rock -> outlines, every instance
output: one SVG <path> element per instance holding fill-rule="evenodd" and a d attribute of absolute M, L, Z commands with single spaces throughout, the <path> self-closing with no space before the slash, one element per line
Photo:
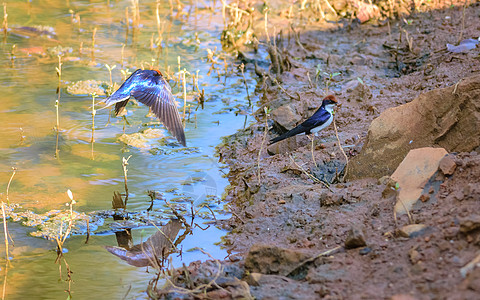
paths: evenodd
<path fill-rule="evenodd" d="M 336 193 L 329 191 L 322 191 L 319 198 L 320 200 L 320 206 L 323 207 L 327 207 L 332 206 L 341 205 L 345 202 L 344 195 L 345 194 L 340 193 Z"/>
<path fill-rule="evenodd" d="M 457 166 L 454 159 L 452 155 L 445 155 L 447 156 L 443 157 L 439 164 L 439 168 L 445 176 L 446 175 L 452 175 L 454 172 Z"/>
<path fill-rule="evenodd" d="M 422 224 L 411 224 L 409 225 L 404 226 L 400 229 L 399 230 L 399 234 L 404 237 L 413 238 L 421 235 L 425 233 L 426 229 L 428 228 L 426 225 Z"/>
<path fill-rule="evenodd" d="M 346 0 L 336 0 L 338 1 L 333 1 L 332 4 L 333 8 L 338 12 L 342 11 L 343 9 L 347 7 L 348 3 L 348 1 Z"/>
<path fill-rule="evenodd" d="M 410 261 L 412 264 L 413 265 L 417 264 L 421 259 L 421 254 L 415 249 L 417 248 L 411 248 L 408 252 L 409 257 Z"/>
<path fill-rule="evenodd" d="M 380 178 L 379 178 L 377 183 L 380 185 L 385 185 L 389 184 L 389 183 L 391 180 L 390 176 L 384 176 Z"/>
<path fill-rule="evenodd" d="M 477 267 L 477 268 L 472 271 L 472 272 L 468 274 L 467 278 L 465 280 L 465 286 L 469 289 L 474 291 L 478 293 L 480 293 L 480 268 Z"/>
<path fill-rule="evenodd" d="M 345 241 L 345 248 L 347 249 L 351 249 L 360 247 L 364 247 L 367 245 L 365 239 L 363 231 L 357 228 L 351 228 L 348 233 L 347 237 Z"/>
<path fill-rule="evenodd" d="M 480 88 L 480 75 L 464 78 L 457 85 L 442 89 L 430 91 L 419 96 L 411 102 L 385 111 L 371 123 L 365 144 L 360 153 L 349 161 L 348 180 L 370 177 L 378 178 L 392 173 L 410 150 L 416 148 L 438 146 L 445 148 L 449 152 L 468 152 L 472 151 L 480 146 Z"/>
<path fill-rule="evenodd" d="M 467 217 L 463 218 L 460 219 L 460 232 L 465 233 L 467 233 L 475 230 L 479 228 L 480 228 L 480 215 L 474 214 Z"/>
<path fill-rule="evenodd" d="M 266 285 L 277 282 L 290 282 L 294 281 L 294 280 L 284 276 L 276 275 L 267 275 L 259 273 L 252 273 L 247 276 L 246 281 L 249 285 L 254 286 Z"/>
<path fill-rule="evenodd" d="M 361 24 L 362 23 L 369 21 L 371 19 L 377 19 L 381 17 L 380 10 L 377 5 L 362 2 L 358 1 L 360 2 L 355 2 L 354 7 L 356 7 L 356 15 Z"/>
<path fill-rule="evenodd" d="M 397 195 L 398 191 L 397 186 L 397 182 L 394 180 L 389 176 L 385 176 L 381 178 L 386 178 L 382 181 L 386 185 L 385 189 L 382 192 L 382 197 L 385 198 L 389 198 L 393 196 L 393 195 Z"/>
<path fill-rule="evenodd" d="M 426 201 L 430 200 L 430 195 L 426 194 L 422 194 L 419 198 L 420 201 L 423 202 L 428 202 Z"/>
<path fill-rule="evenodd" d="M 359 253 L 361 255 L 366 255 L 368 254 L 373 250 L 369 247 L 365 247 L 361 249 L 360 248 Z"/>
<path fill-rule="evenodd" d="M 410 210 L 420 197 L 422 193 L 423 188 L 427 182 L 434 174 L 438 168 L 440 160 L 448 153 L 442 148 L 418 148 L 410 151 L 402 162 L 391 176 L 392 179 L 397 182 L 398 192 L 396 199 L 395 212 L 398 214 L 402 214 L 406 213 L 406 210 Z"/>
<path fill-rule="evenodd" d="M 252 300 L 254 299 L 250 293 L 250 288 L 248 284 L 244 281 L 240 280 L 234 277 L 232 280 L 219 285 L 222 289 L 217 289 L 209 292 L 205 295 L 207 299 L 237 299 Z"/>
<path fill-rule="evenodd" d="M 283 105 L 276 109 L 271 112 L 271 116 L 272 120 L 276 122 L 285 128 L 292 128 L 303 119 L 302 118 L 298 113 L 297 115 L 295 108 L 291 105 Z"/>
<path fill-rule="evenodd" d="M 296 151 L 299 147 L 302 147 L 307 145 L 311 142 L 306 135 L 296 135 L 298 136 L 291 137 L 278 142 L 268 146 L 267 148 L 267 152 L 269 155 L 282 154 Z"/>
<path fill-rule="evenodd" d="M 254 272 L 252 273 L 251 273 L 247 276 L 246 281 L 249 285 L 254 286 L 259 286 L 262 279 L 263 274 Z"/>
<path fill-rule="evenodd" d="M 245 270 L 252 273 L 273 274 L 278 274 L 284 276 L 288 275 L 290 272 L 302 262 L 309 258 L 310 256 L 302 252 L 268 245 L 254 244 L 250 249 L 245 260 Z"/>

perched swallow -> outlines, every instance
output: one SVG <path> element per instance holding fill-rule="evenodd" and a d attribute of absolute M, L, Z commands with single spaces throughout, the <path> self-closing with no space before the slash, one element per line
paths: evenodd
<path fill-rule="evenodd" d="M 124 109 L 131 96 L 140 102 L 150 107 L 154 113 L 172 135 L 184 146 L 186 146 L 186 141 L 182 122 L 170 87 L 160 71 L 156 70 L 144 70 L 138 69 L 122 84 L 120 88 L 104 101 L 107 107 L 115 104 L 115 115 L 118 115 Z"/>
<path fill-rule="evenodd" d="M 272 144 L 293 136 L 304 133 L 307 134 L 316 133 L 323 129 L 327 127 L 332 123 L 333 119 L 333 111 L 334 107 L 338 104 L 336 99 L 333 95 L 329 95 L 323 99 L 322 104 L 318 110 L 309 118 L 305 121 L 299 125 L 285 133 L 269 141 L 271 145 Z"/>

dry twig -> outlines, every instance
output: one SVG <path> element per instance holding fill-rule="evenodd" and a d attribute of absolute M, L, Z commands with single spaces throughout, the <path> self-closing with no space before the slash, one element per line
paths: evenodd
<path fill-rule="evenodd" d="M 326 187 L 332 192 L 333 192 L 330 187 L 328 183 L 321 180 L 309 173 L 300 165 L 298 164 L 290 154 L 288 154 L 288 155 L 291 160 L 297 167 L 298 168 L 306 175 L 310 178 L 316 183 L 320 183 L 322 184 Z"/>
<path fill-rule="evenodd" d="M 344 175 L 342 179 L 344 182 L 347 175 L 348 169 L 348 164 L 349 162 L 348 157 L 343 149 L 343 148 L 340 141 L 338 134 L 337 127 L 336 128 L 335 116 L 333 119 L 333 123 L 336 137 L 338 142 L 339 147 L 346 160 L 345 170 Z"/>

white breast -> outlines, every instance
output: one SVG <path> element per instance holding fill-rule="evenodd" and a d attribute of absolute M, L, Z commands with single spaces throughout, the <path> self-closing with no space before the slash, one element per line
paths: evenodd
<path fill-rule="evenodd" d="M 321 126 L 315 127 L 315 128 L 311 130 L 311 132 L 316 134 L 317 133 L 327 127 L 332 123 L 333 119 L 333 115 L 331 114 L 329 119 L 323 124 Z"/>

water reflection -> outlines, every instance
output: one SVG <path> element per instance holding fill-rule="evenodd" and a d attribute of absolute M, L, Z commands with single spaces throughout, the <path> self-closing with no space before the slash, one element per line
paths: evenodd
<path fill-rule="evenodd" d="M 110 246 L 106 246 L 106 249 L 111 253 L 117 256 L 131 265 L 138 267 L 145 267 L 150 266 L 159 270 L 165 266 L 166 260 L 170 254 L 179 252 L 177 247 L 191 231 L 186 231 L 178 239 L 176 238 L 183 224 L 178 220 L 171 220 L 165 225 L 156 229 L 159 230 L 149 237 L 145 242 L 132 246 L 132 238 L 130 228 L 116 233 L 118 247 Z"/>

